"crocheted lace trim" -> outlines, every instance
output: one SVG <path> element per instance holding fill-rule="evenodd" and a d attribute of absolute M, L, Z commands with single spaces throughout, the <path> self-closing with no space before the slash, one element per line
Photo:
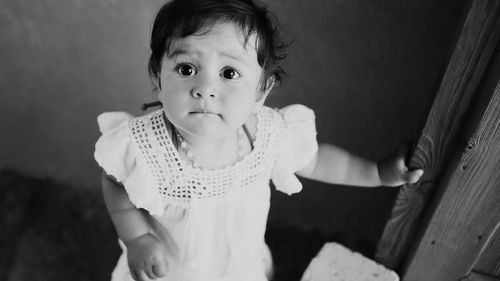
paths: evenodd
<path fill-rule="evenodd" d="M 238 189 L 250 188 L 260 181 L 267 186 L 277 155 L 277 146 L 284 133 L 285 123 L 281 118 L 274 116 L 279 113 L 264 107 L 257 115 L 257 127 L 256 138 L 254 142 L 254 149 L 242 159 L 230 166 L 221 169 L 209 170 L 193 167 L 185 162 L 180 156 L 167 132 L 167 128 L 162 115 L 162 110 L 158 110 L 142 117 L 131 119 L 129 125 L 131 137 L 136 143 L 152 174 L 156 180 L 158 189 L 164 200 L 184 205 L 188 204 L 193 200 L 207 200 L 220 198 Z"/>

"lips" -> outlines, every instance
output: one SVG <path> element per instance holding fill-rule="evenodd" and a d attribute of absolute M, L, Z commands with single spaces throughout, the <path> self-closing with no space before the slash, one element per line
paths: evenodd
<path fill-rule="evenodd" d="M 221 115 L 211 110 L 205 109 L 198 109 L 194 110 L 188 113 L 193 114 L 198 114 L 215 115 L 219 116 Z"/>

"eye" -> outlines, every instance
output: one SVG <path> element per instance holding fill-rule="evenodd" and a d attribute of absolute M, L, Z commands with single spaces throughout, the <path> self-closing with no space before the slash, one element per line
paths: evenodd
<path fill-rule="evenodd" d="M 239 72 L 232 68 L 226 68 L 222 70 L 221 76 L 226 79 L 231 80 L 238 78 L 241 76 Z"/>
<path fill-rule="evenodd" d="M 179 64 L 176 68 L 177 71 L 180 75 L 185 76 L 192 76 L 198 73 L 197 72 L 196 68 L 193 65 L 185 63 L 182 64 Z"/>

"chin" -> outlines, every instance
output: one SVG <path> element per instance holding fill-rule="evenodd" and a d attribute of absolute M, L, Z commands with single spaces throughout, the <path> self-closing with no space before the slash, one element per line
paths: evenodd
<path fill-rule="evenodd" d="M 209 138 L 217 138 L 231 133 L 232 132 L 230 129 L 218 128 L 214 126 L 198 126 L 195 128 L 188 128 L 182 129 L 191 135 L 198 137 Z"/>

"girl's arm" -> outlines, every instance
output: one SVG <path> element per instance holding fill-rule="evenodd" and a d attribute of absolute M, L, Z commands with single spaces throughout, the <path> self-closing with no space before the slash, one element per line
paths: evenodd
<path fill-rule="evenodd" d="M 333 184 L 350 185 L 370 187 L 383 185 L 390 186 L 398 186 L 407 183 L 415 183 L 421 176 L 424 171 L 420 169 L 409 171 L 404 162 L 404 158 L 406 149 L 402 146 L 396 153 L 379 163 L 365 159 L 352 154 L 336 146 L 329 144 L 320 144 L 318 151 L 311 162 L 304 168 L 296 173 L 297 175 L 315 180 Z"/>
<path fill-rule="evenodd" d="M 103 172 L 102 175 L 102 184 L 104 199 L 106 206 L 119 237 L 126 244 L 132 240 L 148 233 L 150 229 L 148 222 L 147 215 L 144 211 L 137 208 L 131 203 L 123 186 L 117 182 L 113 180 Z"/>
<path fill-rule="evenodd" d="M 143 210 L 137 208 L 131 203 L 123 186 L 112 179 L 103 172 L 102 179 L 102 184 L 104 199 L 105 203 L 119 237 L 127 245 L 127 256 L 130 272 L 134 280 L 142 281 L 154 279 L 165 276 L 166 272 L 166 249 L 158 239 L 150 232 L 149 215 Z"/>

